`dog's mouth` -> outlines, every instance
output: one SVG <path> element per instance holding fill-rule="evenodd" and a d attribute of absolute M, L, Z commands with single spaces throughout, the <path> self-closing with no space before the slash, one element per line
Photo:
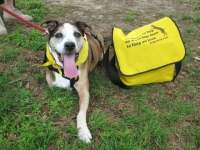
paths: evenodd
<path fill-rule="evenodd" d="M 62 54 L 57 51 L 56 52 L 58 56 L 59 61 L 63 64 L 64 76 L 68 77 L 69 78 L 74 78 L 78 76 L 78 71 L 76 66 L 76 62 L 78 58 L 79 54 L 78 53 L 76 54 Z"/>
<path fill-rule="evenodd" d="M 59 61 L 63 64 L 64 64 L 64 54 L 59 53 L 56 49 L 56 52 L 58 56 Z M 79 53 L 76 53 L 75 56 L 75 63 L 78 59 L 79 55 Z"/>

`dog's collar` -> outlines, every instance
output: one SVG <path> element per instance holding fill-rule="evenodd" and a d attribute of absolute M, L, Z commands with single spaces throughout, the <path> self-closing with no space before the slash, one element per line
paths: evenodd
<path fill-rule="evenodd" d="M 63 70 L 63 64 L 62 64 L 55 58 L 54 57 L 53 53 L 51 49 L 51 48 L 47 42 L 46 47 L 46 52 L 44 62 L 45 63 L 40 66 L 44 66 L 49 68 L 49 69 L 57 72 L 62 76 L 64 77 Z M 88 40 L 86 35 L 84 33 L 84 45 L 82 49 L 80 51 L 77 58 L 76 57 L 77 62 L 76 60 L 76 65 L 77 67 L 85 62 L 88 56 Z"/>

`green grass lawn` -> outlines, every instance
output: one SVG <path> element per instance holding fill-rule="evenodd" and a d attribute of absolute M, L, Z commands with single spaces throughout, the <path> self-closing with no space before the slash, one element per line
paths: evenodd
<path fill-rule="evenodd" d="M 0 149 L 6 150 L 91 150 L 166 150 L 174 148 L 188 150 L 198 150 L 200 146 L 200 63 L 193 58 L 199 54 L 199 49 L 195 48 L 193 39 L 199 40 L 200 34 L 199 25 L 200 11 L 199 2 L 194 2 L 196 15 L 191 15 L 187 11 L 175 18 L 180 24 L 189 23 L 191 24 L 184 26 L 183 35 L 184 42 L 186 43 L 186 56 L 183 62 L 183 69 L 177 79 L 173 82 L 145 85 L 134 86 L 129 89 L 122 89 L 112 84 L 106 76 L 101 64 L 90 74 L 90 103 L 87 120 L 89 128 L 93 137 L 92 143 L 88 144 L 78 141 L 76 123 L 76 116 L 79 110 L 78 97 L 76 92 L 72 92 L 57 88 L 49 88 L 45 80 L 45 69 L 38 67 L 42 62 L 47 37 L 43 36 L 40 32 L 22 23 L 6 23 L 7 29 L 15 29 L 5 36 L 0 36 L 0 107 Z M 44 5 L 42 1 L 32 0 L 28 1 L 19 0 L 17 5 L 20 9 L 34 17 L 33 23 L 40 24 L 46 16 L 51 17 L 47 13 L 50 8 Z M 124 14 L 120 12 L 119 19 L 128 23 L 134 24 L 139 13 L 131 13 Z M 156 16 L 161 18 L 167 14 L 159 11 Z M 181 5 L 185 5 L 186 1 L 181 1 Z M 63 11 L 60 7 L 58 11 Z M 119 14 L 116 10 L 116 15 Z M 130 31 L 130 29 L 125 30 Z"/>

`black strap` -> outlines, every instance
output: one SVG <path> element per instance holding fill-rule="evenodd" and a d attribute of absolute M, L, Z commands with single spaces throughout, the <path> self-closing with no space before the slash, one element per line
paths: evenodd
<path fill-rule="evenodd" d="M 172 81 L 174 81 L 177 76 L 179 73 L 181 69 L 182 65 L 182 61 L 175 63 L 175 72 L 176 72 L 174 77 Z"/>
<path fill-rule="evenodd" d="M 115 65 L 115 54 L 113 57 L 109 62 L 109 50 L 111 46 L 111 44 L 107 49 L 105 55 L 104 53 L 103 65 L 106 72 L 108 76 L 112 83 L 116 85 L 121 87 L 122 88 L 128 88 L 128 86 L 127 86 L 121 81 L 119 76 L 118 71 Z"/>
<path fill-rule="evenodd" d="M 103 49 L 103 47 L 101 41 L 99 40 L 97 35 L 93 33 L 90 33 L 92 37 L 94 37 L 99 43 L 101 48 Z"/>
<path fill-rule="evenodd" d="M 101 41 L 99 40 L 97 35 L 93 33 L 90 32 L 90 35 L 94 38 L 99 42 L 100 48 L 102 48 L 103 53 L 104 55 L 104 47 L 102 45 Z"/>
<path fill-rule="evenodd" d="M 182 61 L 178 61 L 180 62 L 175 63 L 175 69 L 176 73 L 173 80 L 173 82 L 179 73 L 181 69 L 182 65 Z M 176 25 L 177 29 L 179 32 L 180 38 L 181 36 L 181 38 L 182 43 L 184 40 L 183 39 L 180 31 L 179 28 L 176 23 L 172 18 L 170 18 L 174 23 Z M 183 42 L 184 49 L 185 49 L 185 44 Z"/>
<path fill-rule="evenodd" d="M 79 79 L 79 75 L 78 77 L 70 79 L 69 78 L 70 82 L 70 87 L 74 90 L 75 90 L 74 86 L 75 82 L 77 82 Z"/>
<path fill-rule="evenodd" d="M 95 62 L 94 57 L 93 51 L 91 46 L 89 44 L 91 51 L 92 58 L 91 62 L 94 63 Z"/>

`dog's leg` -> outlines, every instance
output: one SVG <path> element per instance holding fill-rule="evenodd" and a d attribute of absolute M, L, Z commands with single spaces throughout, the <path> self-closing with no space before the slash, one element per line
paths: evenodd
<path fill-rule="evenodd" d="M 89 83 L 88 79 L 87 72 L 83 73 L 82 71 L 81 73 L 81 77 L 79 77 L 79 80 L 74 86 L 78 93 L 80 100 L 79 102 L 80 108 L 79 112 L 77 116 L 77 127 L 79 131 L 78 130 L 78 135 L 79 139 L 88 143 L 91 141 L 92 137 L 90 132 L 87 126 L 86 119 L 86 115 L 89 103 Z"/>
<path fill-rule="evenodd" d="M 55 77 L 53 73 L 53 72 L 48 69 L 46 69 L 46 80 L 50 88 L 51 87 L 53 86 L 52 83 L 55 79 Z"/>

